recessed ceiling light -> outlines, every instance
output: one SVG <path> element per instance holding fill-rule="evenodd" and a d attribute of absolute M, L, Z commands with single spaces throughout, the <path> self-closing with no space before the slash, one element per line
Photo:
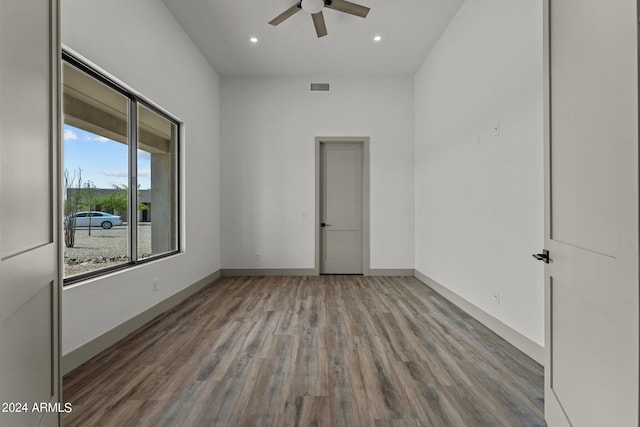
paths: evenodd
<path fill-rule="evenodd" d="M 383 38 L 379 35 L 375 35 L 377 36 L 374 36 L 373 40 L 376 42 L 380 42 L 382 39 Z"/>
<path fill-rule="evenodd" d="M 255 37 L 250 37 L 250 39 L 249 39 L 251 43 L 255 44 L 259 42 L 257 41 L 259 41 L 257 37 L 253 36 Z"/>

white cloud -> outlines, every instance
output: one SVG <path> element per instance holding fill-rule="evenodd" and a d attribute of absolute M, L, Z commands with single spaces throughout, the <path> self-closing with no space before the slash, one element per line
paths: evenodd
<path fill-rule="evenodd" d="M 76 140 L 78 137 L 76 133 L 70 129 L 65 129 L 64 134 L 64 141 Z"/>
<path fill-rule="evenodd" d="M 150 176 L 151 172 L 149 169 L 141 169 L 143 170 L 138 170 L 138 176 L 141 177 L 146 177 Z"/>
<path fill-rule="evenodd" d="M 110 141 L 110 139 L 102 136 L 97 136 L 93 138 L 93 139 L 98 142 L 105 142 Z"/>
<path fill-rule="evenodd" d="M 120 177 L 127 177 L 128 175 L 128 171 L 126 170 L 102 170 L 101 173 L 107 176 Z"/>

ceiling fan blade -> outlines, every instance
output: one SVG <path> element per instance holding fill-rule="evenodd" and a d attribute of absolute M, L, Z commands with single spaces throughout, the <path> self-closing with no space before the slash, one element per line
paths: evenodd
<path fill-rule="evenodd" d="M 327 35 L 327 31 L 324 18 L 322 11 L 319 12 L 314 14 L 312 14 L 312 17 L 315 28 L 317 35 L 318 38 L 320 38 Z"/>
<path fill-rule="evenodd" d="M 333 0 L 329 2 L 325 2 L 326 7 L 339 11 L 361 17 L 365 18 L 369 12 L 370 8 L 344 0 Z"/>
<path fill-rule="evenodd" d="M 296 13 L 301 10 L 301 2 L 297 2 L 297 3 L 293 5 L 293 6 L 286 10 L 275 18 L 270 21 L 269 24 L 276 26 L 278 25 L 285 20 Z"/>

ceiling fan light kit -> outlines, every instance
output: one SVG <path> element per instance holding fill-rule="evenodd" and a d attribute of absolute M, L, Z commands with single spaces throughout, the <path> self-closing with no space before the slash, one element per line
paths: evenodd
<path fill-rule="evenodd" d="M 302 0 L 301 3 L 301 8 L 308 13 L 313 14 L 320 12 L 323 9 L 324 5 L 324 0 Z"/>
<path fill-rule="evenodd" d="M 325 7 L 341 12 L 365 18 L 369 12 L 370 8 L 344 0 L 301 0 L 270 21 L 269 24 L 276 26 L 299 11 L 303 10 L 311 15 L 318 38 L 327 35 L 327 31 L 322 10 Z"/>

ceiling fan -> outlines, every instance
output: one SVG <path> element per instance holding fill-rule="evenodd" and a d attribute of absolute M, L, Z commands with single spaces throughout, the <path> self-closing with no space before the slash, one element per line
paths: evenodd
<path fill-rule="evenodd" d="M 276 26 L 302 9 L 311 14 L 314 25 L 318 38 L 322 37 L 327 35 L 327 31 L 322 10 L 325 7 L 335 10 L 364 18 L 368 15 L 370 8 L 344 0 L 300 0 L 268 23 Z"/>

